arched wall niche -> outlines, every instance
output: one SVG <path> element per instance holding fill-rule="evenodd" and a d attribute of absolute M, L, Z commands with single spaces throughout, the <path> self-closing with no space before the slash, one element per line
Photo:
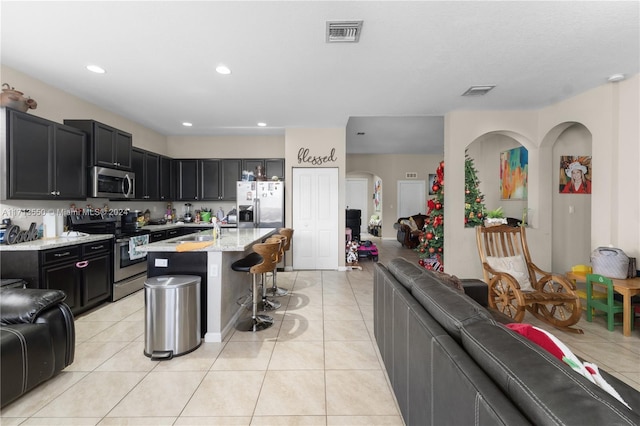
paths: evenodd
<path fill-rule="evenodd" d="M 541 191 L 550 193 L 548 197 L 541 197 L 543 208 L 549 217 L 545 219 L 551 222 L 552 256 L 551 270 L 559 272 L 569 271 L 574 264 L 589 264 L 591 248 L 592 194 L 560 194 L 560 173 L 564 173 L 560 168 L 560 157 L 564 155 L 585 156 L 592 156 L 592 134 L 588 128 L 581 123 L 573 121 L 558 124 L 545 134 L 541 142 L 541 161 L 545 164 L 550 164 L 551 173 L 547 173 L 542 176 L 544 180 L 541 184 Z M 597 157 L 592 163 L 593 167 L 593 176 L 598 177 Z"/>
<path fill-rule="evenodd" d="M 492 210 L 502 207 L 506 217 L 523 218 L 524 209 L 529 209 L 529 200 L 501 200 L 500 183 L 500 153 L 504 151 L 522 146 L 526 148 L 530 156 L 535 146 L 524 136 L 515 132 L 505 130 L 488 132 L 478 137 L 466 146 L 466 152 L 474 163 L 479 181 L 479 190 L 484 196 L 484 202 L 487 210 Z"/>

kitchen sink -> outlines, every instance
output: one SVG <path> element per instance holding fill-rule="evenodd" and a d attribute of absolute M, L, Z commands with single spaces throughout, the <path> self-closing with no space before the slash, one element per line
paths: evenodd
<path fill-rule="evenodd" d="M 185 237 L 179 241 L 178 242 L 178 243 L 189 242 L 194 242 L 194 241 L 198 242 L 207 241 L 212 241 L 214 236 L 210 235 L 191 235 Z"/>

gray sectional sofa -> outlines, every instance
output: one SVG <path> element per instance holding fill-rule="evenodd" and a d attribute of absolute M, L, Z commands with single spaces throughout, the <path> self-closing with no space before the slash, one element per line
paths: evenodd
<path fill-rule="evenodd" d="M 579 374 L 536 344 L 507 328 L 501 322 L 502 317 L 495 315 L 459 289 L 448 284 L 435 274 L 398 257 L 386 265 L 376 264 L 374 278 L 374 331 L 378 346 L 403 417 L 407 425 L 613 425 L 640 425 L 640 393 L 616 378 L 601 370 L 602 375 L 618 392 L 627 403 L 629 408 L 608 393 Z M 562 340 L 563 333 L 559 331 L 555 335 Z"/>

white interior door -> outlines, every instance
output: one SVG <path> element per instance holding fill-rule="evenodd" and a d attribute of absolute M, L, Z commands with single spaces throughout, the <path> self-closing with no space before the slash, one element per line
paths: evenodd
<path fill-rule="evenodd" d="M 368 184 L 368 180 L 363 178 L 346 178 L 345 204 L 348 209 L 352 209 L 361 210 L 361 219 L 363 224 L 363 228 L 366 229 L 366 223 L 368 223 L 369 217 L 368 207 L 369 205 Z"/>
<path fill-rule="evenodd" d="M 306 269 L 331 270 L 338 270 L 338 238 L 339 232 L 338 189 L 338 168 L 293 168 L 292 207 L 292 223 L 294 231 L 293 269 L 298 270 Z"/>
<path fill-rule="evenodd" d="M 397 190 L 398 198 L 398 217 L 408 217 L 419 213 L 426 214 L 426 204 L 425 181 L 412 180 L 410 181 L 398 181 L 398 186 Z"/>

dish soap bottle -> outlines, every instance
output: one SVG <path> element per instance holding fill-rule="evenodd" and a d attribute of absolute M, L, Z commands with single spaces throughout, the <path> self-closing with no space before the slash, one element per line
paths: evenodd
<path fill-rule="evenodd" d="M 224 217 L 224 212 L 220 206 L 216 214 L 216 216 L 218 221 L 222 222 L 222 221 Z"/>

